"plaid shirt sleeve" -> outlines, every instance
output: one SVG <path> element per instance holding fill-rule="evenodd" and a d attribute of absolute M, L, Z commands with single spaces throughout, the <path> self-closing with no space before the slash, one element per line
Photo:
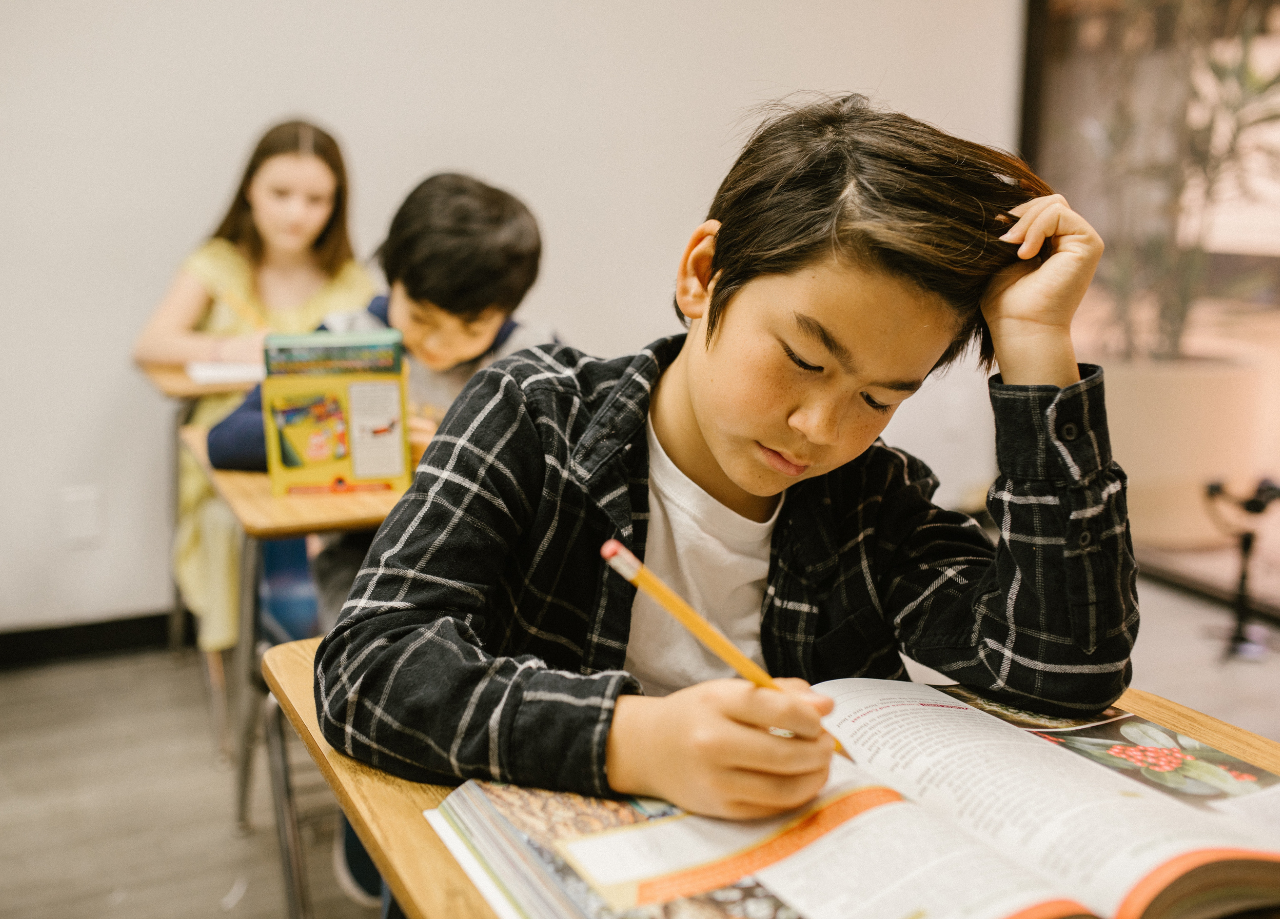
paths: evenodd
<path fill-rule="evenodd" d="M 623 691 L 639 691 L 633 679 L 619 671 L 584 674 L 549 668 L 540 655 L 493 652 L 511 644 L 511 634 L 536 635 L 539 623 L 520 620 L 522 606 L 511 613 L 508 593 L 526 584 L 517 568 L 527 563 L 526 553 L 545 553 L 557 524 L 537 517 L 560 506 L 547 490 L 565 481 L 565 431 L 531 416 L 521 381 L 499 367 L 480 372 L 452 408 L 423 458 L 411 487 L 379 531 L 352 588 L 340 622 L 324 640 L 317 655 L 315 693 L 319 722 L 328 741 L 346 754 L 403 777 L 423 781 L 475 777 L 606 795 L 604 752 L 615 699 Z M 576 521 L 557 519 L 560 530 L 573 530 Z"/>
<path fill-rule="evenodd" d="M 962 540 L 951 516 L 931 506 L 919 487 L 898 488 L 879 519 L 900 521 L 877 534 L 891 577 L 885 601 L 903 649 L 911 657 L 961 682 L 1029 707 L 1072 713 L 1100 709 L 1121 695 L 1131 676 L 1129 656 L 1138 628 L 1136 570 L 1126 513 L 1123 472 L 1112 460 L 1107 432 L 1101 369 L 1082 364 L 1082 382 L 1066 388 L 1003 385 L 996 376 L 990 387 L 996 423 L 999 476 L 988 493 L 988 507 L 999 533 L 994 561 L 968 536 Z"/>

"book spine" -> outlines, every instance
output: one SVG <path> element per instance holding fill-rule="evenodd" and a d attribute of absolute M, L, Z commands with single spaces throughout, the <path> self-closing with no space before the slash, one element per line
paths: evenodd
<path fill-rule="evenodd" d="M 398 343 L 376 345 L 314 346 L 289 346 L 269 347 L 266 352 L 266 368 L 268 374 L 315 375 L 370 372 L 399 373 L 401 368 L 401 349 Z"/>

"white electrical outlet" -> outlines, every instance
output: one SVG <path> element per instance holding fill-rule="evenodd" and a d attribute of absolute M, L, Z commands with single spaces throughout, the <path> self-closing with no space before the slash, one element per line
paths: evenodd
<path fill-rule="evenodd" d="M 73 546 L 85 548 L 98 544 L 102 538 L 104 526 L 104 510 L 101 490 L 98 485 L 85 485 L 64 486 L 60 493 L 60 521 L 63 538 Z"/>

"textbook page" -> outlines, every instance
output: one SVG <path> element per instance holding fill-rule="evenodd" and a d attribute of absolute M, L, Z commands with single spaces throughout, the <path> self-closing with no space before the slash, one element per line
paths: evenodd
<path fill-rule="evenodd" d="M 424 815 L 445 846 L 500 919 L 525 919 L 502 891 L 451 824 L 435 809 L 424 811 Z"/>
<path fill-rule="evenodd" d="M 849 679 L 820 684 L 814 689 L 835 699 L 836 708 L 823 722 L 862 768 L 909 799 L 950 817 L 962 829 L 1017 862 L 1061 883 L 1092 910 L 1104 916 L 1138 916 L 1164 886 L 1186 870 L 1219 858 L 1252 857 L 1278 861 L 1275 834 L 1224 815 L 1193 808 L 924 685 L 892 681 Z"/>
<path fill-rule="evenodd" d="M 805 919 L 897 919 L 904 916 L 949 916 L 990 919 L 1033 915 L 1039 919 L 1082 915 L 1087 911 L 1055 887 L 968 838 L 963 832 L 874 783 L 869 775 L 840 756 L 832 759 L 831 776 L 815 806 L 769 819 L 734 821 L 684 814 L 561 842 L 560 849 L 569 864 L 619 912 L 685 898 L 721 894 L 748 879 Z"/>
<path fill-rule="evenodd" d="M 897 919 L 928 916 L 937 919 L 1069 919 L 1089 912 L 1060 889 L 976 842 L 947 821 L 906 800 L 842 757 L 835 759 L 830 779 L 815 803 L 773 817 L 743 822 L 691 815 L 665 802 L 643 799 L 608 800 L 485 782 L 467 781 L 427 817 L 466 852 L 460 860 L 467 872 L 484 871 L 483 893 L 500 913 L 514 907 L 524 919 Z"/>
<path fill-rule="evenodd" d="M 209 384 L 235 384 L 262 381 L 265 377 L 265 366 L 260 362 L 247 363 L 227 362 L 190 362 L 185 365 L 185 371 L 193 383 L 204 385 Z"/>

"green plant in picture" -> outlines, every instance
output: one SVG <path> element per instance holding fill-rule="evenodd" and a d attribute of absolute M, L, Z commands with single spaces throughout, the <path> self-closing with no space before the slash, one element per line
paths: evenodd
<path fill-rule="evenodd" d="M 1123 356 L 1171 357 L 1180 354 L 1191 307 L 1205 294 L 1208 238 L 1214 213 L 1225 192 L 1238 189 L 1245 198 L 1257 196 L 1250 177 L 1263 174 L 1280 176 L 1280 135 L 1264 129 L 1280 120 L 1280 72 L 1266 73 L 1258 47 L 1272 0 L 1122 0 L 1106 19 L 1082 17 L 1080 28 L 1093 21 L 1099 33 L 1098 65 L 1104 69 L 1099 114 L 1086 120 L 1084 131 L 1100 168 L 1099 182 L 1110 211 L 1106 229 L 1107 247 L 1098 280 L 1110 292 L 1120 339 L 1112 345 Z M 1139 304 L 1154 304 L 1154 320 Z"/>
<path fill-rule="evenodd" d="M 1119 730 L 1129 744 L 1106 739 L 1067 736 L 1051 738 L 1062 745 L 1112 768 L 1137 771 L 1148 781 L 1185 794 L 1238 796 L 1258 791 L 1258 776 L 1239 768 L 1242 764 L 1231 756 L 1184 735 L 1171 733 L 1152 724 L 1137 722 L 1122 725 Z"/>

